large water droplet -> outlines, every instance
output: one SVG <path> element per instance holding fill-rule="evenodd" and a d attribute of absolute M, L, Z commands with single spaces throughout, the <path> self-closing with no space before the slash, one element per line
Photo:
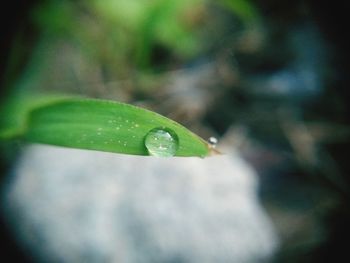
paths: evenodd
<path fill-rule="evenodd" d="M 144 142 L 149 154 L 153 156 L 162 157 L 170 157 L 175 155 L 178 148 L 179 142 L 178 138 L 175 132 L 167 128 L 157 128 L 150 130 L 146 136 Z"/>

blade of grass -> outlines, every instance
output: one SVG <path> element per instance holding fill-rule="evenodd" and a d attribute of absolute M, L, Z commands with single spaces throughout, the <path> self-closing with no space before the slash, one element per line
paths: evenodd
<path fill-rule="evenodd" d="M 37 94 L 30 94 L 23 92 L 24 93 L 20 93 L 10 94 L 6 99 L 1 101 L 0 114 L 0 141 L 7 140 L 14 138 L 19 137 L 25 132 L 28 115 L 30 111 L 36 108 L 51 104 L 63 100 L 61 99 L 72 98 L 65 95 L 52 94 L 44 96 Z"/>
<path fill-rule="evenodd" d="M 35 108 L 30 111 L 26 119 L 25 125 L 21 126 L 22 137 L 29 142 L 42 143 L 75 148 L 95 150 L 128 154 L 143 155 L 149 155 L 145 143 L 145 137 L 149 132 L 155 128 L 159 128 L 170 130 L 176 134 L 178 139 L 178 146 L 175 156 L 195 156 L 204 157 L 209 154 L 210 148 L 205 141 L 179 124 L 165 117 L 153 112 L 127 104 L 104 100 L 71 98 L 66 98 L 54 101 Z"/>

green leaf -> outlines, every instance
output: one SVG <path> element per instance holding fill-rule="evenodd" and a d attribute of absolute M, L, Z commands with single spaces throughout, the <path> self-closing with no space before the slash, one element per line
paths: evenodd
<path fill-rule="evenodd" d="M 210 148 L 205 141 L 179 124 L 154 112 L 127 104 L 110 101 L 90 99 L 66 98 L 37 107 L 29 112 L 26 123 L 22 129 L 22 137 L 26 140 L 30 142 L 49 144 L 68 147 L 138 155 L 152 155 L 152 148 L 157 147 L 162 150 L 169 148 L 174 154 L 157 154 L 157 156 L 195 156 L 204 157 L 209 154 Z M 158 130 L 163 131 L 163 133 L 155 132 Z M 156 145 L 158 142 L 163 144 Z"/>
<path fill-rule="evenodd" d="M 256 22 L 259 20 L 260 16 L 259 12 L 255 5 L 249 0 L 221 0 L 221 3 L 225 5 L 227 7 L 234 13 L 244 22 L 248 24 Z"/>
<path fill-rule="evenodd" d="M 26 125 L 29 112 L 34 109 L 45 105 L 49 105 L 56 102 L 71 98 L 71 95 L 70 97 L 63 95 L 52 95 L 42 96 L 38 94 L 29 94 L 25 92 L 22 93 L 18 92 L 14 94 L 11 94 L 4 100 L 0 103 L 0 141 L 6 140 L 18 137 L 24 134 L 26 129 Z"/>

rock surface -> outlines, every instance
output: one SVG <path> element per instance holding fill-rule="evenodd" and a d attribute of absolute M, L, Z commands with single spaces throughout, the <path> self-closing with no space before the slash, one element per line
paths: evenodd
<path fill-rule="evenodd" d="M 24 149 L 4 191 L 2 199 L 6 218 L 21 243 L 36 255 L 38 262 L 211 262 L 234 262 L 241 263 L 266 262 L 274 252 L 278 244 L 278 239 L 271 222 L 261 206 L 257 196 L 258 182 L 256 172 L 235 153 L 203 159 L 195 158 L 158 158 L 131 156 L 36 145 L 31 145 Z"/>

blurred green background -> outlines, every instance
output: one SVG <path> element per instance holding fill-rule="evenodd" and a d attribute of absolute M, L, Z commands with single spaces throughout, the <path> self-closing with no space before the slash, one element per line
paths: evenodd
<path fill-rule="evenodd" d="M 341 237 L 349 239 L 349 167 L 348 156 L 350 127 L 348 121 L 349 111 L 347 91 L 348 45 L 345 34 L 337 25 L 344 24 L 346 8 L 340 0 L 326 6 L 312 1 L 240 0 L 87 0 L 83 1 L 47 0 L 43 1 L 19 1 L 15 8 L 3 8 L 1 51 L 2 55 L 1 72 L 1 105 L 29 94 L 76 94 L 89 97 L 110 99 L 135 104 L 158 112 L 178 121 L 205 138 L 213 135 L 235 148 L 253 165 L 260 175 L 260 196 L 281 237 L 282 245 L 273 262 L 326 262 L 339 256 L 347 256 L 346 243 Z M 13 163 L 21 143 L 2 144 L 1 168 L 3 178 Z M 3 229 L 4 243 L 12 249 L 10 236 Z"/>

